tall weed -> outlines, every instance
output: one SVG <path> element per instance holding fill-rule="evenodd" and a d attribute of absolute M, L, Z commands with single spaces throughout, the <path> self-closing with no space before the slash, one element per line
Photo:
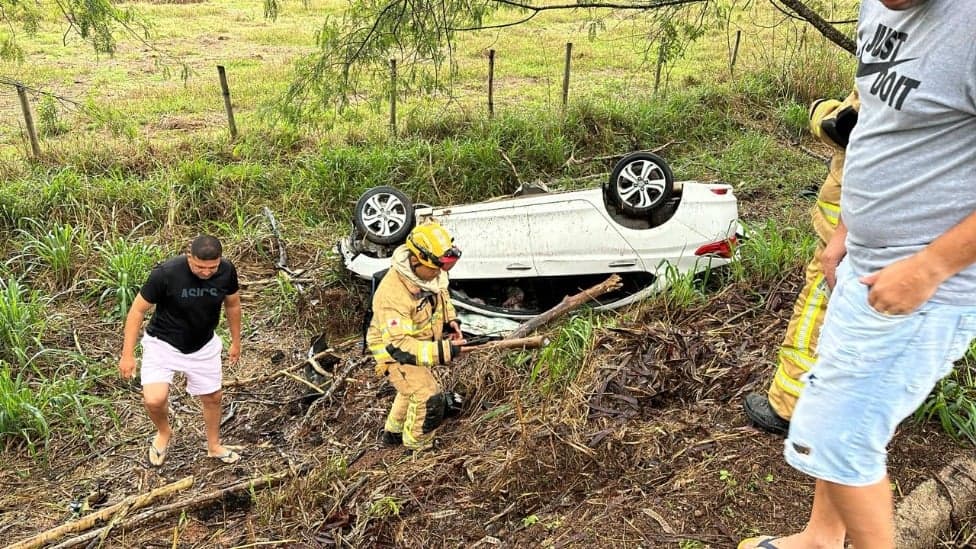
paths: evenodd
<path fill-rule="evenodd" d="M 152 267 L 164 257 L 162 251 L 156 246 L 122 238 L 118 238 L 98 247 L 97 251 L 100 258 L 100 264 L 91 283 L 90 294 L 97 297 L 99 305 L 110 304 L 111 308 L 107 311 L 110 317 L 120 320 L 124 319 L 142 283 L 144 283 Z"/>
<path fill-rule="evenodd" d="M 964 358 L 951 373 L 939 382 L 923 404 L 915 411 L 914 418 L 918 421 L 928 421 L 936 418 L 946 433 L 957 442 L 976 445 L 976 344 L 970 346 Z"/>
<path fill-rule="evenodd" d="M 756 283 L 772 282 L 782 277 L 787 273 L 806 263 L 812 256 L 817 242 L 816 237 L 812 232 L 789 227 L 783 227 L 774 219 L 769 219 L 761 225 L 746 228 L 748 236 L 738 247 L 739 258 L 731 264 L 733 276 L 738 280 Z"/>
<path fill-rule="evenodd" d="M 687 308 L 705 301 L 704 284 L 700 281 L 695 273 L 689 271 L 683 272 L 676 266 L 669 263 L 664 267 L 664 277 L 668 288 L 661 294 L 661 298 L 671 307 L 681 309 Z M 711 272 L 710 268 L 707 273 Z"/>
<path fill-rule="evenodd" d="M 856 61 L 853 56 L 837 55 L 837 46 L 827 40 L 808 25 L 789 23 L 793 31 L 781 33 L 773 42 L 759 44 L 758 56 L 760 71 L 754 76 L 763 80 L 770 90 L 765 99 L 786 99 L 805 105 L 823 97 L 844 97 L 851 91 Z M 847 15 L 856 19 L 855 11 L 851 10 Z"/>
<path fill-rule="evenodd" d="M 28 367 L 42 350 L 41 338 L 43 337 L 48 322 L 46 303 L 39 292 L 30 289 L 14 278 L 0 279 L 0 359 L 19 368 Z"/>
<path fill-rule="evenodd" d="M 78 271 L 78 265 L 88 246 L 88 236 L 84 229 L 67 224 L 56 225 L 47 230 L 36 220 L 28 220 L 34 226 L 32 231 L 20 229 L 20 233 L 24 240 L 23 251 L 20 257 L 30 266 L 41 270 L 41 277 L 50 278 L 50 286 L 55 290 L 65 290 L 71 287 Z"/>
<path fill-rule="evenodd" d="M 37 109 L 38 117 L 38 125 L 40 134 L 44 137 L 53 137 L 61 135 L 68 132 L 70 127 L 62 118 L 58 110 L 57 104 L 53 97 L 49 95 L 45 95 L 39 104 Z"/>
<path fill-rule="evenodd" d="M 575 380 L 593 348 L 594 342 L 594 333 L 599 324 L 598 316 L 590 310 L 572 317 L 562 328 L 554 340 L 542 350 L 529 375 L 530 385 L 537 385 L 545 395 L 560 391 Z"/>
<path fill-rule="evenodd" d="M 109 401 L 92 394 L 93 378 L 85 374 L 77 376 L 70 372 L 59 371 L 48 377 L 41 376 L 30 380 L 24 371 L 16 372 L 5 362 L 0 359 L 0 444 L 8 438 L 21 440 L 32 454 L 37 451 L 38 446 L 46 442 L 55 431 L 66 434 L 81 434 L 91 443 L 95 438 L 97 429 L 96 418 L 100 416 L 113 418 L 117 423 L 118 417 Z"/>
<path fill-rule="evenodd" d="M 45 219 L 58 219 L 63 221 L 82 218 L 85 208 L 84 197 L 87 187 L 87 179 L 83 174 L 72 168 L 68 167 L 56 172 L 47 179 L 35 193 L 31 193 L 33 205 L 32 211 L 28 213 L 31 217 Z"/>

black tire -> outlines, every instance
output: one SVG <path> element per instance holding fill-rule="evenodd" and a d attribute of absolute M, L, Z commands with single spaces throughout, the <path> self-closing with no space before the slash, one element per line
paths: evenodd
<path fill-rule="evenodd" d="M 403 242 L 414 226 L 415 221 L 414 206 L 411 200 L 402 192 L 392 187 L 382 186 L 369 189 L 361 195 L 355 206 L 353 221 L 356 228 L 368 241 L 382 245 L 398 244 Z"/>
<path fill-rule="evenodd" d="M 645 216 L 665 204 L 672 195 L 674 180 L 673 174 L 669 166 L 661 157 L 649 152 L 635 152 L 626 156 L 615 165 L 607 185 L 605 193 L 622 212 L 630 216 Z"/>

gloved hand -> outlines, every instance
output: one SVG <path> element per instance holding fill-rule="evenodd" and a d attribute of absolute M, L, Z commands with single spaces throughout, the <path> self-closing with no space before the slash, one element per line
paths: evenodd
<path fill-rule="evenodd" d="M 851 132 L 856 124 L 858 118 L 859 98 L 853 93 L 843 101 L 831 99 L 821 99 L 814 102 L 809 109 L 810 129 L 814 136 L 823 142 L 840 150 L 845 149 L 849 141 Z"/>

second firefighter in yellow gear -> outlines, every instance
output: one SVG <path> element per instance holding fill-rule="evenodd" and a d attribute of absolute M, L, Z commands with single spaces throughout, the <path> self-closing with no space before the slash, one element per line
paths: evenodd
<path fill-rule="evenodd" d="M 376 374 L 386 377 L 397 391 L 384 428 L 384 442 L 401 442 L 408 448 L 419 449 L 426 445 L 428 433 L 438 426 L 455 404 L 453 393 L 443 393 L 431 371 L 432 367 L 449 363 L 458 356 L 464 342 L 455 310 L 449 298 L 447 272 L 461 256 L 447 230 L 437 223 L 429 222 L 416 226 L 408 236 L 406 243 L 394 250 L 391 267 L 374 292 L 372 304 L 373 316 L 367 331 L 366 343 L 376 361 Z"/>
<path fill-rule="evenodd" d="M 856 90 L 843 101 L 823 100 L 815 102 L 810 108 L 810 128 L 813 135 L 833 149 L 828 175 L 820 187 L 816 205 L 811 212 L 813 225 L 819 241 L 813 258 L 806 267 L 804 286 L 794 304 L 792 316 L 778 354 L 777 367 L 766 396 L 754 393 L 747 396 L 745 404 L 746 412 L 756 425 L 768 431 L 785 435 L 797 400 L 804 387 L 802 378 L 814 364 L 820 331 L 826 310 L 830 292 L 822 270 L 821 257 L 826 245 L 833 235 L 839 221 L 841 192 L 846 147 L 850 133 L 856 123 L 860 103 Z"/>

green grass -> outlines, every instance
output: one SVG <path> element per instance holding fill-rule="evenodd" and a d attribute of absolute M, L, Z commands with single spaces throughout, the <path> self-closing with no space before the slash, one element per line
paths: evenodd
<path fill-rule="evenodd" d="M 141 285 L 145 282 L 152 267 L 163 258 L 162 250 L 157 246 L 120 237 L 96 247 L 100 259 L 93 278 L 89 282 L 89 294 L 97 298 L 99 304 L 104 307 L 109 316 L 117 320 L 124 320 Z"/>
<path fill-rule="evenodd" d="M 268 321 L 273 324 L 279 324 L 286 320 L 294 318 L 298 311 L 298 303 L 300 298 L 299 291 L 291 280 L 283 272 L 277 272 L 274 283 L 268 285 L 261 290 L 261 295 L 271 304 L 271 309 L 267 311 L 268 317 Z"/>
<path fill-rule="evenodd" d="M 33 226 L 31 230 L 19 229 L 23 242 L 21 259 L 28 265 L 28 270 L 38 270 L 37 279 L 46 280 L 50 288 L 55 291 L 63 291 L 72 287 L 89 244 L 89 237 L 85 229 L 68 224 L 56 225 L 48 229 L 38 222 L 29 218 L 28 222 Z"/>
<path fill-rule="evenodd" d="M 56 432 L 65 435 L 78 434 L 90 442 L 94 441 L 98 427 L 96 417 L 110 418 L 117 422 L 118 418 L 110 402 L 91 393 L 95 378 L 87 373 L 56 371 L 49 377 L 29 378 L 25 371 L 17 371 L 4 361 L 0 359 L 0 445 L 11 439 L 23 443 L 32 454 Z M 97 371 L 87 367 L 83 367 L 88 371 Z"/>
<path fill-rule="evenodd" d="M 294 62 L 314 47 L 314 35 L 325 17 L 339 15 L 346 5 L 332 0 L 285 5 L 275 21 L 265 19 L 261 3 L 233 0 L 217 3 L 191 4 L 141 4 L 135 6 L 151 23 L 158 51 L 149 53 L 136 41 L 123 38 L 113 58 L 100 58 L 78 43 L 63 44 L 63 28 L 54 18 L 43 22 L 36 36 L 25 39 L 29 63 L 0 62 L 0 73 L 102 108 L 113 108 L 137 125 L 136 138 L 157 141 L 226 131 L 215 64 L 226 65 L 238 122 L 244 134 L 263 132 L 265 107 L 279 97 L 291 79 Z M 406 94 L 400 99 L 401 127 L 407 127 L 414 116 L 485 115 L 487 50 L 496 49 L 495 100 L 497 116 L 524 114 L 525 109 L 559 111 L 565 43 L 573 42 L 570 102 L 605 102 L 622 98 L 646 102 L 650 100 L 658 48 L 648 35 L 648 22 L 629 13 L 595 13 L 604 20 L 599 26 L 587 25 L 582 11 L 545 12 L 527 24 L 506 29 L 462 33 L 455 54 L 458 72 L 450 93 L 437 93 L 432 102 L 421 94 Z M 765 71 L 776 93 L 764 97 L 768 101 L 790 98 L 802 104 L 822 95 L 842 95 L 852 82 L 853 59 L 803 25 L 782 20 L 780 13 L 765 5 L 750 5 L 738 10 L 729 28 L 709 12 L 703 37 L 667 64 L 660 97 L 681 92 L 705 82 L 729 82 L 730 35 L 743 30 L 736 75 Z M 346 117 L 327 121 L 333 137 L 362 132 L 384 133 L 387 115 L 386 97 L 363 89 L 362 99 Z M 53 146 L 67 135 L 83 133 L 99 126 L 89 111 L 45 106 L 43 117 L 47 145 Z M 17 131 L 0 132 L 0 148 L 23 149 Z M 174 117 L 194 124 L 175 135 L 163 123 Z M 179 62 L 185 62 L 193 71 L 186 83 L 175 76 Z M 511 21 L 516 14 L 502 9 L 486 22 Z M 18 115 L 16 102 L 0 102 L 0 113 Z M 386 85 L 385 75 L 377 75 L 374 92 Z M 324 120 L 305 119 L 302 124 L 318 125 Z M 684 110 L 693 117 L 700 109 Z"/>
<path fill-rule="evenodd" d="M 765 223 L 746 227 L 747 239 L 738 247 L 739 257 L 732 264 L 732 272 L 735 279 L 757 283 L 767 283 L 777 281 L 806 263 L 812 257 L 816 243 L 816 237 L 811 231 L 782 226 L 782 222 L 769 218 Z"/>
<path fill-rule="evenodd" d="M 964 359 L 958 363 L 951 373 L 940 381 L 923 404 L 914 414 L 915 419 L 919 421 L 937 420 L 947 434 L 958 442 L 976 445 L 976 346 L 971 345 Z"/>
<path fill-rule="evenodd" d="M 41 341 L 45 333 L 48 322 L 47 302 L 38 291 L 32 290 L 14 278 L 0 279 L 0 359 L 18 368 L 27 368 L 42 351 Z"/>
<path fill-rule="evenodd" d="M 529 374 L 529 384 L 537 387 L 544 394 L 558 393 L 575 380 L 593 348 L 595 340 L 593 336 L 595 331 L 599 326 L 600 319 L 598 314 L 591 311 L 585 311 L 574 316 L 562 326 L 552 342 L 541 351 Z"/>
<path fill-rule="evenodd" d="M 664 268 L 664 276 L 668 288 L 659 296 L 672 308 L 683 309 L 706 301 L 705 286 L 696 274 L 692 272 L 681 272 L 675 265 L 667 264 Z M 706 279 L 712 271 L 707 270 Z"/>

